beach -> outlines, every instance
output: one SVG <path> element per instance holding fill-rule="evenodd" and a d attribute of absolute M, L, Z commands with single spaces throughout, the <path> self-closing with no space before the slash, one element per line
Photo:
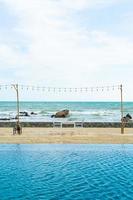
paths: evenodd
<path fill-rule="evenodd" d="M 23 128 L 23 132 L 22 135 L 13 135 L 13 127 L 16 120 L 11 120 L 16 115 L 16 102 L 12 102 L 0 102 L 0 118 L 12 118 L 9 121 L 0 121 L 0 143 L 21 144 L 53 143 L 66 144 L 66 143 L 73 144 L 133 144 L 133 127 L 132 123 L 127 124 L 125 130 L 125 134 L 121 134 L 120 123 L 120 102 L 20 102 L 20 107 L 23 112 L 28 114 L 20 117 L 21 124 Z M 51 118 L 51 115 L 53 115 L 58 111 L 62 110 L 64 108 L 70 110 L 69 115 L 65 118 Z M 126 111 L 125 114 L 133 110 L 133 102 L 125 102 Z M 75 122 L 80 122 L 83 127 L 73 127 Z M 54 123 L 60 122 L 62 127 L 55 127 Z"/>
<path fill-rule="evenodd" d="M 45 143 L 70 144 L 132 144 L 133 142 L 133 128 L 126 128 L 125 130 L 125 134 L 121 134 L 120 132 L 120 128 L 23 128 L 23 132 L 22 135 L 13 135 L 13 129 L 11 128 L 0 128 L 0 143 L 3 144 L 34 144 Z"/>

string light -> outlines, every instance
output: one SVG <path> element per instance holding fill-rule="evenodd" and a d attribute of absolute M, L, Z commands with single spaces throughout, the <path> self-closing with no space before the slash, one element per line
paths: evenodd
<path fill-rule="evenodd" d="M 21 90 L 25 89 L 28 90 L 32 90 L 41 91 L 46 92 L 44 91 L 51 92 L 82 92 L 80 93 L 85 92 L 91 92 L 106 91 L 104 90 L 108 91 L 112 90 L 114 91 L 116 89 L 120 90 L 121 88 L 121 86 L 119 85 L 108 86 L 96 87 L 87 87 L 81 88 L 83 87 L 79 88 L 70 88 L 52 87 L 54 88 L 50 87 L 40 87 L 32 85 L 31 86 L 29 85 L 18 85 Z M 5 89 L 5 90 L 9 89 L 13 89 L 13 85 L 0 85 L 0 90 Z"/>
<path fill-rule="evenodd" d="M 44 86 L 42 90 L 44 93 L 45 89 Z"/>

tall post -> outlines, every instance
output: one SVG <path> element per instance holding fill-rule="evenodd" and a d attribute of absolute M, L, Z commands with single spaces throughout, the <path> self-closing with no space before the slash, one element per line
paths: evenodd
<path fill-rule="evenodd" d="M 123 106 L 123 87 L 121 83 L 120 87 L 121 99 L 121 134 L 124 134 L 124 123 L 123 119 L 124 115 Z"/>
<path fill-rule="evenodd" d="M 19 117 L 19 88 L 18 84 L 13 84 L 13 86 L 16 92 L 17 96 L 17 120 L 18 126 L 20 122 Z"/>

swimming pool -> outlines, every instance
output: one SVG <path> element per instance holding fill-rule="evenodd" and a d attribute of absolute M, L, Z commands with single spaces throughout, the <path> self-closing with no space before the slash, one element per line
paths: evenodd
<path fill-rule="evenodd" d="M 0 145 L 0 200 L 23 200 L 27 199 L 38 200 L 54 200 L 58 199 L 65 200 L 77 199 L 75 200 L 84 199 L 93 200 L 98 199 L 102 200 L 113 199 L 123 199 L 121 200 L 133 199 L 133 145 L 75 145 L 65 144 L 59 145 L 55 144 L 27 145 L 16 145 Z"/>

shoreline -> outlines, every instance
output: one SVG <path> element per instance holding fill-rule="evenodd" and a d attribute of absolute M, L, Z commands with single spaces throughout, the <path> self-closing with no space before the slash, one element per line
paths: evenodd
<path fill-rule="evenodd" d="M 104 144 L 133 144 L 133 128 L 125 128 L 125 134 L 121 134 L 120 132 L 120 128 L 37 128 L 23 128 L 23 132 L 22 135 L 13 135 L 13 129 L 11 128 L 7 128 L 3 127 L 5 128 L 0 128 L 0 144 L 53 144 Z"/>

